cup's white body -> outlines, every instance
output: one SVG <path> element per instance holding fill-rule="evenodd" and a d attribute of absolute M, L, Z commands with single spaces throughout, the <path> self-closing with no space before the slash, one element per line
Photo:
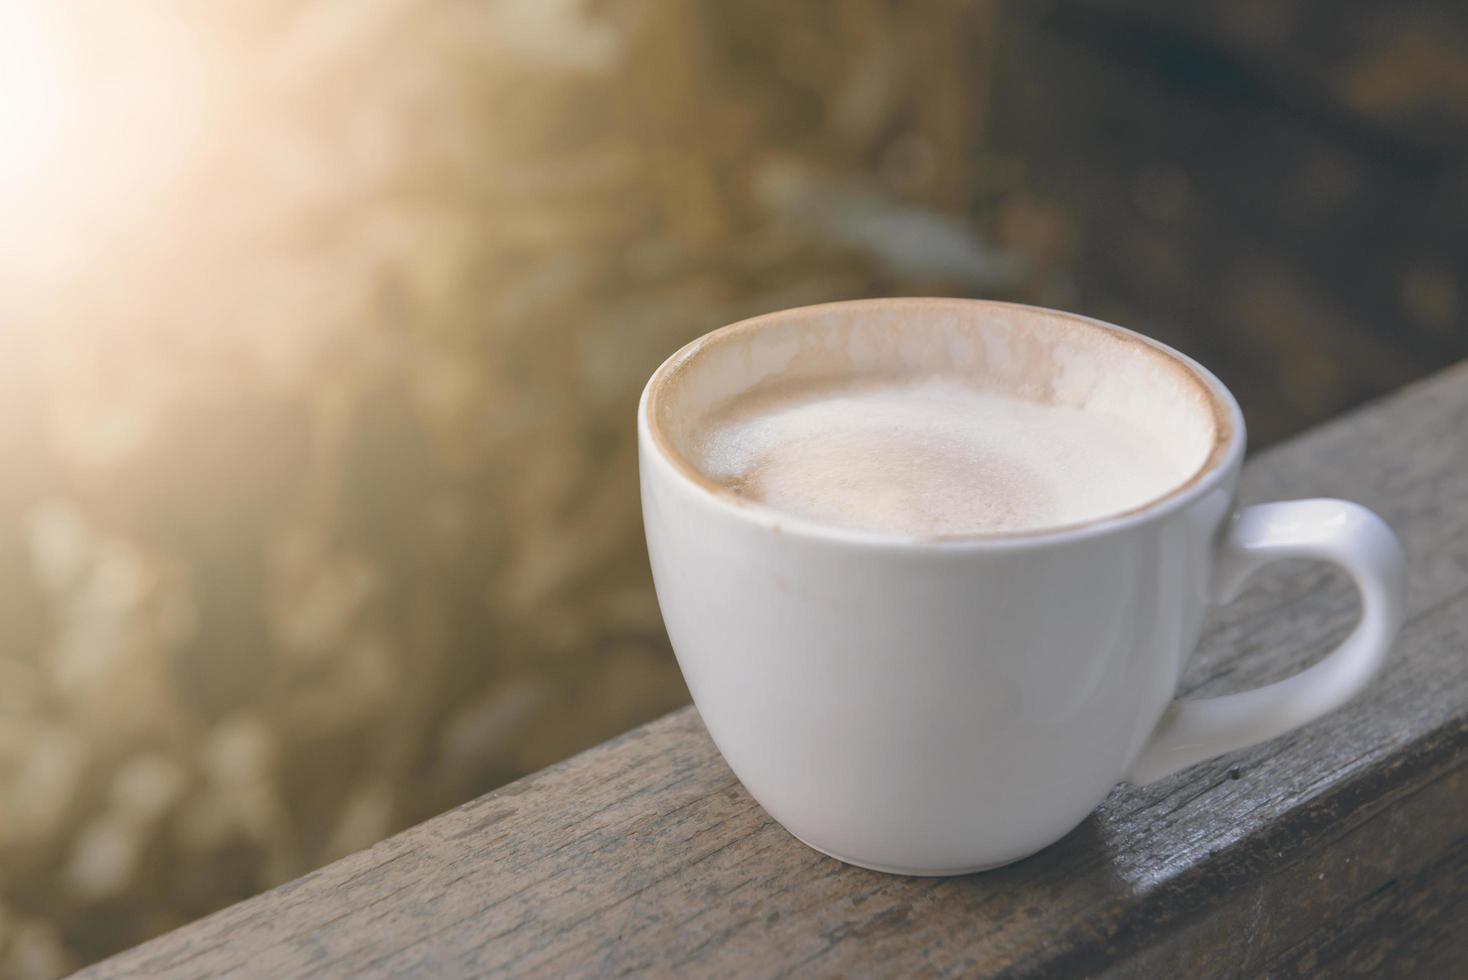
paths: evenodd
<path fill-rule="evenodd" d="M 1243 421 L 1235 400 L 1207 370 L 1152 340 L 1073 315 L 978 300 L 870 300 L 778 313 L 725 328 L 670 357 L 645 389 L 638 416 L 643 512 L 653 576 L 668 633 L 699 713 L 733 771 L 770 814 L 805 843 L 853 864 L 911 874 L 957 874 L 1014 861 L 1056 841 L 1077 825 L 1121 779 L 1146 783 L 1209 757 L 1276 736 L 1348 703 L 1378 675 L 1402 622 L 1404 554 L 1382 519 L 1354 503 L 1322 499 L 1256 505 L 1235 514 L 1233 500 L 1244 448 Z M 749 502 L 700 475 L 676 446 L 697 438 L 698 410 L 778 372 L 862 361 L 869 367 L 926 356 L 926 365 L 982 363 L 1046 383 L 1072 383 L 1159 423 L 1159 439 L 1181 431 L 1169 411 L 1180 391 L 1206 392 L 1217 432 L 1208 462 L 1182 487 L 1120 515 L 1069 528 L 941 540 L 907 538 L 820 525 Z M 1363 614 L 1349 637 L 1315 665 L 1282 681 L 1217 699 L 1173 700 L 1210 602 L 1230 600 L 1254 570 L 1276 560 L 1301 557 L 1339 564 L 1360 589 Z M 1163 371 L 1129 370 L 1125 361 L 1076 358 L 1082 340 L 1124 349 Z"/>
<path fill-rule="evenodd" d="M 1237 477 L 1237 458 L 1214 474 L 1207 489 L 1136 519 L 1047 537 L 980 543 L 892 543 L 790 532 L 764 509 L 742 509 L 685 480 L 651 441 L 644 412 L 640 425 L 643 512 L 654 580 L 669 636 L 700 715 L 726 760 L 755 799 L 794 836 L 849 863 L 910 874 L 955 874 L 1014 861 L 1056 841 L 1077 825 L 1121 779 L 1174 695 L 1180 669 L 1196 643 L 1209 595 L 1212 549 Z"/>

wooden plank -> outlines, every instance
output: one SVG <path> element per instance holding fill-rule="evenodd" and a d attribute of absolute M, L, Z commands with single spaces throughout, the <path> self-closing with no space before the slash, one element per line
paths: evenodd
<path fill-rule="evenodd" d="M 856 973 L 1049 975 L 1090 974 L 1223 976 L 1357 969 L 1407 972 L 1468 967 L 1468 765 L 1468 364 L 1259 456 L 1245 470 L 1245 500 L 1334 494 L 1362 501 L 1395 523 L 1411 556 L 1408 624 L 1390 669 L 1365 698 L 1300 732 L 1143 788 L 1119 787 L 1077 831 L 1045 852 L 1009 868 L 957 879 L 910 879 L 854 869 L 806 849 L 763 814 L 722 763 L 692 709 L 685 709 L 411 829 L 361 853 L 83 971 L 86 977 L 349 974 L 354 976 L 503 974 L 557 976 L 671 973 L 717 976 Z M 1293 672 L 1342 638 L 1355 616 L 1355 598 L 1337 573 L 1302 564 L 1283 566 L 1218 615 L 1189 671 L 1187 687 L 1205 695 L 1240 689 Z"/>

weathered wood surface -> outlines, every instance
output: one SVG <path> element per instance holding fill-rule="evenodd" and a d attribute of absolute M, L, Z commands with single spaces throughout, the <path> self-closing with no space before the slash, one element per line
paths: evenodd
<path fill-rule="evenodd" d="M 724 766 L 693 711 L 688 708 L 427 822 L 326 868 L 95 966 L 86 976 L 339 975 L 898 974 L 1291 976 L 1314 973 L 1435 976 L 1468 970 L 1468 415 L 1468 364 L 1260 455 L 1245 471 L 1245 500 L 1333 494 L 1379 509 L 1398 528 L 1410 552 L 1409 622 L 1390 668 L 1366 698 L 1282 740 L 1186 771 L 1153 787 L 1118 789 L 1072 836 L 1034 858 L 995 872 L 953 879 L 904 879 L 851 868 L 804 848 L 767 817 Z M 1317 566 L 1289 564 L 1268 575 L 1217 617 L 1189 671 L 1188 689 L 1208 695 L 1252 686 L 1296 670 L 1339 640 L 1352 623 L 1356 602 L 1340 575 Z"/>

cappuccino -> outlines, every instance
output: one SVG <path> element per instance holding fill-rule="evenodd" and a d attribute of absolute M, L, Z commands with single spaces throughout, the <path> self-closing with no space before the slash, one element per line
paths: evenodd
<path fill-rule="evenodd" d="M 1234 507 L 1245 437 L 1237 403 L 1207 370 L 1158 342 L 1081 316 L 991 301 L 931 299 L 867 299 L 773 313 L 727 326 L 688 343 L 653 373 L 637 410 L 640 481 L 649 560 L 669 637 L 704 726 L 752 797 L 799 840 L 844 862 L 901 875 L 968 875 L 1021 858 L 1068 835 L 1121 779 L 1142 786 L 1197 762 L 1271 739 L 1342 705 L 1377 677 L 1404 618 L 1402 547 L 1378 516 L 1350 502 L 1319 498 Z M 1232 597 L 1251 572 L 1281 559 L 1335 562 L 1360 588 L 1360 622 L 1342 644 L 1293 677 L 1221 699 L 1173 698 L 1209 608 Z"/>
<path fill-rule="evenodd" d="M 977 386 L 958 378 L 916 377 L 821 382 L 750 389 L 711 409 L 691 450 L 697 469 L 732 493 L 802 518 L 830 525 L 917 536 L 1015 532 L 1073 525 L 1124 512 L 1168 493 L 1188 480 L 1203 463 L 1196 445 L 1161 439 L 1137 420 L 1104 411 L 1030 400 Z"/>

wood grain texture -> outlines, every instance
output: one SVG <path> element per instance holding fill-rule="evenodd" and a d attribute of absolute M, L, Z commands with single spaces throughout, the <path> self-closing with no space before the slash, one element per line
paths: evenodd
<path fill-rule="evenodd" d="M 1064 976 L 1076 974 L 1231 976 L 1361 972 L 1430 975 L 1468 968 L 1468 454 L 1467 364 L 1265 453 L 1246 467 L 1245 501 L 1324 495 L 1354 498 L 1384 514 L 1400 531 L 1410 555 L 1409 620 L 1389 670 L 1368 695 L 1342 711 L 1287 737 L 1187 771 L 1150 787 L 1119 787 L 1081 827 L 1054 847 L 1007 869 L 962 878 L 914 880 L 853 869 L 803 847 L 766 816 L 723 764 L 692 709 L 685 709 L 452 811 L 369 849 L 86 970 L 88 977 L 250 975 L 732 975 L 849 974 Z M 1349 630 L 1357 606 L 1342 576 L 1316 565 L 1282 564 L 1216 616 L 1188 672 L 1187 690 L 1222 694 L 1281 677 L 1320 656 Z"/>

